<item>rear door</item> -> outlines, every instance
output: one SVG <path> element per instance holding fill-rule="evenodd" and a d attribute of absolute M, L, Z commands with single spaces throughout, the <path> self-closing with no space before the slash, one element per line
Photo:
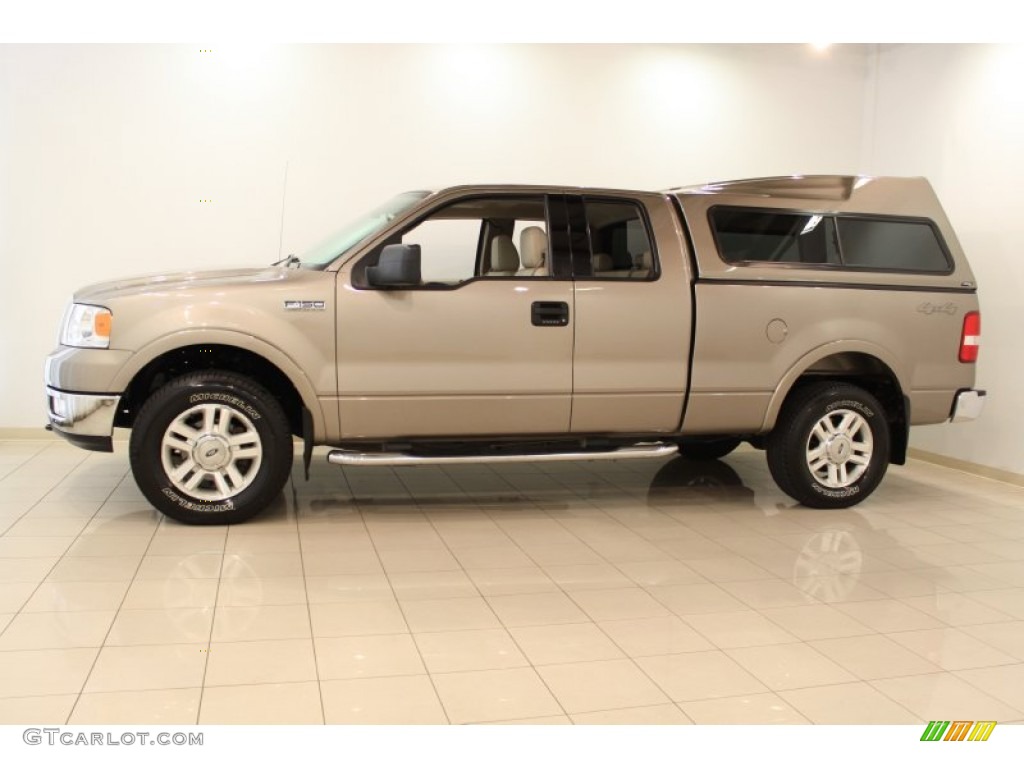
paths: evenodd
<path fill-rule="evenodd" d="M 594 193 L 571 198 L 568 203 L 574 271 L 575 340 L 571 429 L 572 433 L 637 432 L 676 432 L 681 424 L 689 370 L 692 300 L 689 263 L 679 222 L 667 199 L 659 195 L 626 196 Z"/>

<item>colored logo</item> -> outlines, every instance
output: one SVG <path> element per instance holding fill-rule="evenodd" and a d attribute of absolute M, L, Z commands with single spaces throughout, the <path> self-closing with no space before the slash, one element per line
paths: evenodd
<path fill-rule="evenodd" d="M 996 721 L 930 721 L 921 737 L 920 741 L 987 741 L 996 725 Z"/>

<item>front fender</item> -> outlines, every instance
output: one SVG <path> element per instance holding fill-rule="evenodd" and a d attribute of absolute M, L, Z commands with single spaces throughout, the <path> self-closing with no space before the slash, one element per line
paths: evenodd
<path fill-rule="evenodd" d="M 143 346 L 130 357 L 115 375 L 111 385 L 111 391 L 124 392 L 137 374 L 148 364 L 162 355 L 181 348 L 206 344 L 231 346 L 240 348 L 260 356 L 278 368 L 291 382 L 299 394 L 305 406 L 312 415 L 315 435 L 322 436 L 329 434 L 326 421 L 316 389 L 307 375 L 292 357 L 277 347 L 259 338 L 229 329 L 203 327 L 177 331 L 161 337 Z"/>

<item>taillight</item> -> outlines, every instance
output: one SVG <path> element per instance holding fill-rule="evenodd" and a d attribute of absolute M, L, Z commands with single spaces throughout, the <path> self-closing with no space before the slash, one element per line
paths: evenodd
<path fill-rule="evenodd" d="M 981 324 L 979 311 L 966 312 L 963 322 L 963 326 L 959 352 L 959 361 L 963 363 L 973 363 L 977 361 L 980 343 Z"/>

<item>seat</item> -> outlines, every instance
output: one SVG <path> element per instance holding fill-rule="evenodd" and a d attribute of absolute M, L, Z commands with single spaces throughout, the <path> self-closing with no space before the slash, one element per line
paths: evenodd
<path fill-rule="evenodd" d="M 547 235 L 541 227 L 532 226 L 524 229 L 520 236 L 520 254 L 523 268 L 518 270 L 517 276 L 545 276 L 549 274 L 547 264 Z"/>
<path fill-rule="evenodd" d="M 628 270 L 615 270 L 614 261 L 610 255 L 606 253 L 594 253 L 591 258 L 592 273 L 594 277 L 605 278 L 621 278 L 628 277 L 630 273 Z"/>
<path fill-rule="evenodd" d="M 497 235 L 491 240 L 490 269 L 486 272 L 486 276 L 515 276 L 520 267 L 520 258 L 512 237 L 508 235 Z"/>
<path fill-rule="evenodd" d="M 645 279 L 649 278 L 652 272 L 653 263 L 651 251 L 647 250 L 634 257 L 634 266 L 629 275 L 631 279 Z"/>

